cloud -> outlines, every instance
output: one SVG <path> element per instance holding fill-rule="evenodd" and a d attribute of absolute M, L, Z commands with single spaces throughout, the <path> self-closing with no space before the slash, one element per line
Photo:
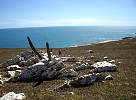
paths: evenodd
<path fill-rule="evenodd" d="M 1 21 L 0 26 L 1 28 L 10 27 L 37 27 L 52 26 L 71 26 L 75 25 L 73 26 L 77 25 L 75 26 L 84 25 L 91 25 L 95 24 L 96 20 L 94 19 L 61 19 L 53 20 L 49 20 L 39 19 L 41 20 L 33 19 L 34 20 L 30 19 L 22 19 L 18 20 L 13 20 Z"/>
<path fill-rule="evenodd" d="M 97 25 L 106 25 L 106 26 L 110 25 L 113 26 L 111 25 L 115 26 L 118 25 L 116 26 L 131 25 L 136 25 L 136 23 L 134 22 L 129 22 L 121 20 L 115 20 L 101 19 L 85 18 L 82 18 L 78 19 L 59 19 L 55 20 L 57 19 L 52 20 L 54 19 L 50 20 L 38 19 L 24 19 L 16 20 L 18 19 L 14 20 L 9 20 L 3 21 L 5 20 L 0 21 L 1 22 L 0 24 L 0 28 L 13 28 L 17 27 L 15 28 L 20 27 L 40 27 L 55 26 L 82 26 Z"/>
<path fill-rule="evenodd" d="M 96 20 L 94 19 L 60 19 L 62 20 L 58 20 L 54 21 L 57 23 L 55 24 L 62 25 L 72 25 L 70 26 L 75 25 L 79 25 L 77 26 L 82 25 L 92 25 L 96 23 Z"/>

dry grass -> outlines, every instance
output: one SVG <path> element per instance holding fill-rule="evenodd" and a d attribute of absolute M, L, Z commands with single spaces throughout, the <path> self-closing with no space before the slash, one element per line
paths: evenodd
<path fill-rule="evenodd" d="M 95 58 L 90 62 L 92 62 L 96 60 L 103 61 L 103 57 L 106 56 L 110 59 L 112 60 L 112 59 L 116 60 L 116 63 L 118 67 L 118 71 L 113 73 L 110 74 L 112 74 L 114 79 L 111 81 L 107 81 L 104 83 L 96 83 L 87 87 L 75 88 L 70 88 L 65 90 L 59 91 L 49 91 L 58 85 L 60 85 L 67 79 L 62 79 L 49 81 L 45 81 L 40 85 L 34 88 L 32 86 L 36 83 L 7 83 L 0 87 L 0 96 L 1 96 L 5 93 L 12 91 L 16 92 L 17 93 L 21 92 L 25 93 L 26 97 L 27 100 L 56 100 L 54 99 L 61 100 L 105 100 L 103 99 L 109 100 L 113 99 L 124 100 L 132 100 L 136 99 L 136 41 L 135 39 L 133 40 L 123 40 L 115 42 L 104 43 L 92 45 L 90 46 L 86 46 L 74 48 L 68 48 L 62 49 L 62 55 L 69 55 L 69 54 L 76 57 L 81 57 L 81 56 L 85 57 L 89 57 L 94 54 Z M 2 62 L 6 60 L 7 59 L 11 58 L 23 49 L 0 49 L 0 62 Z M 86 50 L 88 50 L 91 49 L 95 52 L 91 54 L 86 53 Z M 53 49 L 54 54 L 57 54 L 58 49 Z M 89 70 L 85 70 L 87 71 L 83 71 L 80 73 L 85 73 Z M 74 95 L 70 94 L 70 92 L 74 92 Z M 123 62 L 121 64 L 117 63 L 119 62 Z"/>

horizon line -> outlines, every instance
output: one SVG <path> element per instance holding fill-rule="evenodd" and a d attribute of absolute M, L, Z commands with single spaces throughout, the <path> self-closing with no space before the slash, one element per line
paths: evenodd
<path fill-rule="evenodd" d="M 95 26 L 108 27 L 136 27 L 136 26 L 132 25 L 63 25 L 65 26 L 59 25 L 55 25 L 53 26 L 33 26 L 19 27 L 10 27 L 0 28 L 1 29 L 18 29 L 23 28 L 21 29 L 26 28 L 41 28 L 54 27 L 89 27 L 93 26 L 91 27 Z"/>

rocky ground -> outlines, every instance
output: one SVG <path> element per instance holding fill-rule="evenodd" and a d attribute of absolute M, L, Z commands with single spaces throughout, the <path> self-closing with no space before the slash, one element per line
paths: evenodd
<path fill-rule="evenodd" d="M 88 62 L 90 65 L 95 63 L 97 61 L 102 61 L 106 60 L 108 61 L 115 60 L 115 64 L 117 65 L 117 71 L 115 72 L 110 73 L 113 77 L 113 80 L 107 81 L 103 83 L 99 82 L 96 82 L 95 84 L 84 87 L 74 88 L 68 88 L 63 90 L 55 91 L 51 91 L 58 86 L 62 85 L 66 80 L 70 80 L 69 78 L 65 78 L 57 79 L 50 81 L 45 81 L 36 87 L 32 87 L 35 83 L 34 82 L 26 83 L 23 82 L 19 83 L 20 82 L 15 83 L 11 82 L 3 84 L 0 88 L 0 97 L 5 93 L 12 92 L 12 91 L 16 93 L 24 93 L 26 96 L 26 100 L 50 100 L 48 99 L 55 100 L 53 99 L 62 100 L 88 100 L 111 99 L 120 99 L 125 100 L 123 99 L 131 100 L 136 99 L 136 47 L 136 39 L 125 39 L 123 40 L 105 43 L 101 43 L 92 45 L 78 47 L 70 48 L 56 49 L 52 49 L 52 51 L 54 55 L 58 55 L 60 50 L 62 52 L 61 53 L 60 57 L 69 56 L 74 57 L 81 61 L 81 63 L 83 63 Z M 18 48 L 14 49 L 0 49 L 0 64 L 8 59 L 12 58 L 19 52 L 26 50 L 27 49 L 23 49 Z M 65 67 L 67 67 L 72 68 L 76 66 L 75 62 L 65 62 Z M 90 69 L 86 69 L 86 70 L 79 71 L 79 75 L 82 75 L 90 73 Z M 1 69 L 0 67 L 0 74 L 3 73 L 2 67 Z M 46 49 L 39 49 L 43 51 Z M 108 73 L 103 73 L 105 74 L 109 74 L 109 71 Z"/>

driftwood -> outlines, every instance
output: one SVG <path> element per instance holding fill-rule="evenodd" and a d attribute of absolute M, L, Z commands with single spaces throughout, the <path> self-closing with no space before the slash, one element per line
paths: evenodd
<path fill-rule="evenodd" d="M 27 37 L 29 44 L 31 48 L 34 52 L 39 58 L 40 60 L 43 59 L 42 57 L 37 51 L 32 43 L 30 38 L 28 37 Z"/>
<path fill-rule="evenodd" d="M 50 43 L 46 42 L 47 51 L 48 57 L 48 61 L 51 61 L 51 56 L 49 46 L 49 44 Z"/>

